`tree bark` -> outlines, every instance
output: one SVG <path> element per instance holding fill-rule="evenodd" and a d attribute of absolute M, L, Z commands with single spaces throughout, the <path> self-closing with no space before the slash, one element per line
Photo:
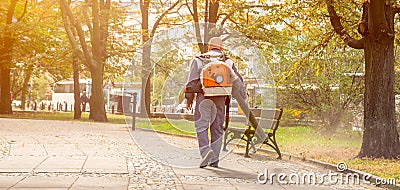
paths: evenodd
<path fill-rule="evenodd" d="M 385 5 L 384 1 L 379 4 L 370 3 L 367 7 L 368 14 L 371 15 L 368 19 L 369 31 L 365 38 L 364 52 L 365 54 L 365 76 L 364 113 L 364 126 L 363 141 L 359 157 L 388 158 L 396 158 L 400 153 L 399 135 L 396 126 L 395 106 L 394 85 L 394 34 L 394 16 L 393 9 Z M 380 19 L 375 17 L 380 15 Z"/>
<path fill-rule="evenodd" d="M 142 42 L 144 46 L 143 45 L 142 64 L 142 82 L 141 105 L 141 113 L 140 111 L 141 116 L 145 117 L 149 117 L 150 115 L 150 102 L 151 100 L 150 85 L 151 65 L 150 60 L 151 46 L 151 42 L 148 42 L 150 38 L 149 33 L 149 24 L 148 20 L 149 14 L 149 8 L 150 0 L 141 0 L 140 3 L 140 7 L 142 15 Z"/>
<path fill-rule="evenodd" d="M 29 88 L 29 84 L 33 70 L 33 65 L 29 64 L 26 69 L 24 74 L 25 74 L 23 82 L 23 86 L 21 96 L 21 109 L 24 110 L 25 110 L 26 102 Z"/>
<path fill-rule="evenodd" d="M 151 65 L 150 60 L 151 46 L 150 42 L 144 45 L 143 50 L 142 61 L 143 59 L 142 80 L 142 86 L 141 103 L 141 116 L 145 117 L 149 117 L 150 116 L 151 90 L 151 83 L 150 85 L 151 79 Z"/>
<path fill-rule="evenodd" d="M 103 89 L 103 75 L 102 68 L 98 68 L 96 69 L 91 69 L 92 85 L 92 87 L 90 99 L 89 103 L 90 107 L 90 113 L 89 118 L 92 119 L 97 122 L 108 122 L 105 109 L 105 105 Z"/>
<path fill-rule="evenodd" d="M 205 47 L 205 43 L 202 42 L 202 40 L 200 32 L 200 25 L 199 20 L 198 9 L 197 0 L 193 0 L 192 2 L 193 6 L 193 19 L 195 23 L 195 32 L 196 36 L 197 44 L 201 53 L 205 53 L 206 51 Z"/>
<path fill-rule="evenodd" d="M 79 76 L 79 69 L 78 60 L 76 56 L 74 56 L 73 59 L 73 71 L 74 89 L 74 119 L 79 120 L 77 119 L 81 119 L 81 106 L 80 93 Z"/>
<path fill-rule="evenodd" d="M 215 1 L 210 1 L 210 4 L 209 9 L 207 12 L 210 14 L 208 15 L 209 19 L 207 25 L 207 34 L 205 34 L 207 38 L 206 39 L 206 52 L 208 49 L 208 42 L 212 37 L 219 36 L 219 32 L 217 30 L 216 23 L 218 19 L 219 1 L 219 0 Z"/>
<path fill-rule="evenodd" d="M 10 89 L 10 69 L 5 66 L 2 66 L 0 70 L 0 74 L 2 79 L 0 81 L 1 88 L 1 92 L 0 97 L 1 95 L 0 104 L 0 114 L 12 114 L 11 102 Z"/>
<path fill-rule="evenodd" d="M 92 0 L 92 5 L 93 27 L 93 37 L 91 42 L 92 44 L 93 65 L 90 69 L 92 80 L 92 91 L 89 104 L 90 104 L 90 113 L 89 118 L 99 122 L 107 122 L 107 118 L 105 109 L 105 105 L 103 87 L 103 75 L 105 59 L 105 40 L 101 38 L 107 35 L 102 35 L 101 22 L 102 16 L 100 12 L 98 0 Z"/>
<path fill-rule="evenodd" d="M 193 15 L 192 15 L 195 22 L 195 33 L 197 41 L 197 44 L 201 52 L 202 53 L 203 53 L 207 52 L 208 48 L 208 43 L 209 39 L 217 35 L 219 33 L 215 30 L 216 28 L 216 23 L 218 19 L 219 1 L 219 0 L 213 1 L 215 0 L 211 0 L 209 6 L 205 6 L 207 10 L 205 10 L 206 15 L 205 24 L 204 38 L 204 42 L 202 42 L 202 38 L 200 32 L 199 18 L 197 0 L 193 0 Z"/>

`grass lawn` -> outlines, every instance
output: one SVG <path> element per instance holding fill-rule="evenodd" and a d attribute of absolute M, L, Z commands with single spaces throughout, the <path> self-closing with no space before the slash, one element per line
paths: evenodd
<path fill-rule="evenodd" d="M 280 127 L 277 132 L 277 141 L 281 151 L 296 155 L 306 159 L 313 159 L 335 164 L 342 162 L 344 162 L 351 168 L 366 172 L 384 178 L 395 178 L 398 185 L 400 182 L 400 160 L 376 159 L 363 159 L 355 158 L 359 152 L 362 142 L 362 134 L 352 131 L 341 131 L 328 136 L 322 134 L 316 130 L 308 127 Z"/>
<path fill-rule="evenodd" d="M 305 159 L 314 159 L 334 164 L 341 162 L 345 162 L 349 168 L 360 170 L 384 178 L 395 178 L 398 184 L 400 183 L 400 160 L 374 159 L 355 159 L 360 149 L 362 141 L 362 137 L 361 133 L 352 131 L 340 131 L 332 135 L 324 135 L 312 128 L 299 126 L 297 127 L 288 127 L 280 126 L 277 132 L 277 141 L 281 151 L 300 156 Z M 136 127 L 140 128 L 153 129 L 168 132 L 175 134 L 181 134 L 195 136 L 193 123 L 181 120 L 151 119 L 136 118 Z M 15 118 L 25 118 L 49 120 L 73 120 L 73 113 L 69 112 L 16 112 L 12 115 L 0 115 L 0 117 Z M 109 123 L 124 124 L 126 123 L 124 115 L 118 115 L 108 114 Z M 89 121 L 88 117 L 88 113 L 83 113 L 81 121 Z M 128 123 L 131 123 L 131 117 L 127 117 Z"/>

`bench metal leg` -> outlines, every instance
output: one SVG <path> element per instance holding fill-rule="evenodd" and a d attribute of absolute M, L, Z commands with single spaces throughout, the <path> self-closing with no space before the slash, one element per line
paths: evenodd
<path fill-rule="evenodd" d="M 282 159 L 282 156 L 278 146 L 276 142 L 275 133 L 272 134 L 272 139 L 271 136 L 269 137 L 270 141 L 274 144 L 273 145 L 269 143 L 266 144 L 268 145 L 274 149 L 277 153 L 278 154 L 278 158 L 276 159 Z"/>
<path fill-rule="evenodd" d="M 223 150 L 223 151 L 227 151 L 226 147 L 227 145 L 230 141 L 227 142 L 228 134 L 230 132 L 226 131 L 225 130 L 224 135 Z"/>
<path fill-rule="evenodd" d="M 251 140 L 247 139 L 246 146 L 246 151 L 244 157 L 250 157 L 249 154 L 249 149 L 250 141 Z"/>
<path fill-rule="evenodd" d="M 244 156 L 247 157 L 251 157 L 249 156 L 250 144 L 252 141 L 253 136 L 250 132 L 246 131 L 244 135 L 246 136 L 246 151 Z"/>

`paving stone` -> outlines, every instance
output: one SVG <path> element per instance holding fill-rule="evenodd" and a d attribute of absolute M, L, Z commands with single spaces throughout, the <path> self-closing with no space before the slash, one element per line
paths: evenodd
<path fill-rule="evenodd" d="M 6 141 L 10 144 L 37 144 L 38 142 L 34 137 L 26 135 L 27 136 L 18 134 L 14 134 L 12 135 L 5 135 L 3 136 Z"/>
<path fill-rule="evenodd" d="M 82 172 L 87 173 L 128 173 L 127 168 L 126 158 L 124 157 L 100 157 L 90 156 L 86 161 L 84 166 L 83 167 Z"/>
<path fill-rule="evenodd" d="M 61 172 L 67 173 L 71 172 L 73 173 L 77 173 L 81 172 L 83 166 L 87 158 L 87 157 L 83 156 L 65 157 L 56 156 L 51 156 L 38 166 L 34 171 L 35 172 L 41 172 L 52 173 L 50 172 L 57 173 L 63 173 Z"/>
<path fill-rule="evenodd" d="M 73 184 L 71 188 L 72 190 L 77 189 L 81 190 L 82 189 L 127 189 L 128 187 L 128 182 L 129 177 L 109 177 L 105 176 L 99 177 L 92 177 L 80 176 L 77 181 Z"/>
<path fill-rule="evenodd" d="M 47 153 L 43 145 L 44 144 L 37 144 L 19 143 L 11 143 L 10 151 L 9 155 L 12 156 L 23 156 L 21 155 L 28 156 L 39 156 L 37 155 L 43 156 L 47 156 Z"/>
<path fill-rule="evenodd" d="M 8 156 L 0 161 L 0 172 L 8 172 L 12 173 L 21 172 L 30 172 L 47 158 L 48 157 L 38 156 Z"/>
<path fill-rule="evenodd" d="M 43 144 L 48 156 L 84 156 L 86 155 L 83 151 L 79 149 L 77 144 L 61 143 L 54 144 L 52 143 Z"/>
<path fill-rule="evenodd" d="M 8 188 L 15 184 L 24 178 L 26 176 L 19 175 L 21 176 L 6 176 L 0 175 L 0 188 Z"/>
<path fill-rule="evenodd" d="M 73 183 L 76 179 L 76 177 L 66 176 L 58 176 L 54 175 L 56 176 L 30 176 L 20 182 L 13 187 L 18 188 L 41 188 L 45 189 L 50 188 L 69 188 Z"/>

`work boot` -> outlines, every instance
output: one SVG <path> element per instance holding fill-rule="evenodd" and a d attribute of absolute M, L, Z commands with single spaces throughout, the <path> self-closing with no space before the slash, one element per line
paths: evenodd
<path fill-rule="evenodd" d="M 218 165 L 218 161 L 212 163 L 211 162 L 208 166 L 216 168 L 220 167 Z"/>
<path fill-rule="evenodd" d="M 209 163 L 210 159 L 214 156 L 214 154 L 213 150 L 209 150 L 205 156 L 204 155 L 204 159 L 203 157 L 200 164 L 200 168 L 202 168 L 206 167 Z"/>

